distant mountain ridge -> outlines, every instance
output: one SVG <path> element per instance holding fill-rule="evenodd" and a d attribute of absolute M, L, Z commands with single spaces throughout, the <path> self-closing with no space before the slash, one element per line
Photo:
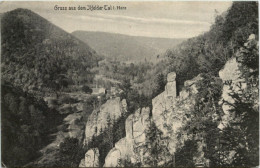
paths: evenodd
<path fill-rule="evenodd" d="M 186 39 L 174 39 L 150 37 L 132 36 L 120 34 L 103 32 L 78 31 L 76 31 L 71 34 L 87 43 L 100 54 L 104 55 L 105 57 L 115 59 L 119 61 L 128 62 L 137 62 L 141 61 L 142 62 L 146 60 L 154 62 L 158 61 L 157 56 L 163 54 L 168 48 L 172 48 L 180 43 Z"/>

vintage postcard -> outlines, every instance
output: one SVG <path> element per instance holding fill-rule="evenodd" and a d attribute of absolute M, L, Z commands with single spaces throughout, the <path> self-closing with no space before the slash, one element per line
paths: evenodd
<path fill-rule="evenodd" d="M 259 30 L 258 1 L 52 1 L 0 1 L 1 36 L 1 167 L 9 167 L 160 167 L 259 167 Z"/>

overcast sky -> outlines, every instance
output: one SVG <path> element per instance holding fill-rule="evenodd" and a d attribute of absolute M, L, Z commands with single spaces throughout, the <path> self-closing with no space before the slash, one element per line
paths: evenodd
<path fill-rule="evenodd" d="M 208 31 L 214 20 L 216 14 L 215 10 L 221 13 L 227 10 L 231 6 L 231 2 L 220 1 L 216 2 L 190 2 L 168 2 L 121 2 L 89 2 L 87 1 L 69 2 L 12 2 L 0 2 L 0 11 L 3 12 L 9 11 L 18 8 L 27 8 L 37 13 L 56 25 L 68 32 L 72 32 L 77 30 L 96 31 L 108 32 L 139 36 L 174 38 L 187 38 L 196 36 L 204 32 Z M 127 10 L 95 11 L 58 11 L 53 9 L 55 5 L 68 7 L 73 6 L 102 5 L 123 6 L 127 7 Z"/>

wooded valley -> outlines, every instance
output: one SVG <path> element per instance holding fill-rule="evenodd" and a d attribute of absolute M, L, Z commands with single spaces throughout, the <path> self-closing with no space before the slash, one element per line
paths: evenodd
<path fill-rule="evenodd" d="M 258 2 L 244 2 L 234 1 L 226 12 L 216 15 L 215 21 L 211 26 L 209 31 L 188 39 L 176 39 L 139 37 L 100 32 L 76 31 L 70 34 L 29 9 L 20 8 L 1 14 L 1 140 L 2 166 L 11 167 L 170 167 L 255 167 L 259 166 L 259 33 Z"/>

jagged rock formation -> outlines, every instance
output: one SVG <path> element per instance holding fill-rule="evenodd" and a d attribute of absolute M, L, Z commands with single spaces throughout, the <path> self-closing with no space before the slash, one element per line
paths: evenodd
<path fill-rule="evenodd" d="M 234 103 L 234 101 L 232 97 L 230 95 L 232 91 L 231 88 L 235 91 L 239 92 L 239 86 L 241 83 L 241 87 L 244 88 L 246 87 L 245 80 L 242 78 L 241 77 L 242 75 L 240 70 L 239 69 L 239 64 L 236 59 L 237 58 L 232 58 L 226 63 L 224 67 L 219 73 L 219 75 L 223 82 L 223 86 L 222 99 L 219 103 L 222 104 L 222 108 L 224 113 L 224 116 L 222 116 L 222 121 L 219 125 L 218 127 L 221 129 L 222 129 L 228 125 L 228 123 L 236 116 L 232 116 L 232 115 L 229 111 L 232 107 L 230 104 Z"/>
<path fill-rule="evenodd" d="M 99 150 L 97 148 L 93 148 L 93 149 L 88 150 L 85 155 L 85 158 L 81 160 L 79 167 L 99 167 Z"/>
<path fill-rule="evenodd" d="M 197 84 L 202 78 L 200 75 L 193 79 L 185 82 L 183 90 L 180 92 L 180 96 L 176 98 L 176 82 L 175 80 L 176 76 L 175 72 L 173 72 L 168 74 L 167 79 L 167 83 L 165 87 L 165 91 L 156 97 L 152 100 L 153 106 L 152 113 L 152 117 L 150 117 L 150 109 L 148 108 L 139 109 L 133 114 L 128 117 L 125 123 L 126 133 L 126 137 L 117 142 L 115 146 L 109 153 L 106 158 L 104 167 L 111 167 L 122 166 L 122 161 L 129 161 L 134 164 L 136 163 L 140 163 L 144 166 L 149 166 L 144 164 L 144 158 L 149 157 L 147 150 L 146 132 L 149 127 L 149 125 L 152 121 L 156 124 L 157 128 L 164 132 L 162 136 L 169 139 L 167 147 L 171 154 L 175 152 L 177 147 L 180 147 L 183 143 L 188 137 L 184 135 L 178 141 L 177 136 L 183 126 L 184 126 L 191 116 L 186 115 L 191 111 L 195 104 L 196 93 L 198 93 Z M 206 162 L 204 158 L 203 152 L 194 159 L 195 160 L 202 161 Z M 164 158 L 164 160 L 158 164 L 162 165 L 172 158 Z"/>
<path fill-rule="evenodd" d="M 104 130 L 107 126 L 107 119 L 109 118 L 112 120 L 117 120 L 123 114 L 127 112 L 127 104 L 125 99 L 124 99 L 121 101 L 119 97 L 116 98 L 107 100 L 107 102 L 99 107 L 100 108 L 95 109 L 91 115 L 89 116 L 88 121 L 86 125 L 85 132 L 85 144 L 91 141 L 92 137 L 100 135 L 100 131 L 103 129 Z"/>
<path fill-rule="evenodd" d="M 176 97 L 176 74 L 175 72 L 171 72 L 173 73 L 169 73 L 167 76 L 167 83 L 165 87 L 165 90 L 168 96 Z"/>
<path fill-rule="evenodd" d="M 180 129 L 184 126 L 191 116 L 187 115 L 191 111 L 195 104 L 195 98 L 198 91 L 196 85 L 196 83 L 202 79 L 200 75 L 193 79 L 185 82 L 183 90 L 180 92 L 180 96 L 176 98 L 176 84 L 175 79 L 176 75 L 174 72 L 167 75 L 167 84 L 164 92 L 159 95 L 152 100 L 153 108 L 152 113 L 153 119 L 157 127 L 163 132 L 163 137 L 170 137 L 169 150 L 172 155 L 176 150 L 177 141 L 176 137 Z"/>
<path fill-rule="evenodd" d="M 247 80 L 243 74 L 242 69 L 249 68 L 242 64 L 240 54 L 243 54 L 243 50 L 246 49 L 252 50 L 252 44 L 257 46 L 257 55 L 258 53 L 258 43 L 254 34 L 251 34 L 248 39 L 246 43 L 244 43 L 244 47 L 241 47 L 239 51 L 234 55 L 236 56 L 228 60 L 223 68 L 219 73 L 220 78 L 221 78 L 223 83 L 223 87 L 221 99 L 219 103 L 222 107 L 224 114 L 222 117 L 221 123 L 218 126 L 219 129 L 224 130 L 228 127 L 234 127 L 234 126 L 233 123 L 241 122 L 241 117 L 235 115 L 237 114 L 232 111 L 236 109 L 235 103 L 235 99 L 239 99 L 244 100 L 244 102 L 252 101 L 254 110 L 259 112 L 259 95 L 258 84 L 254 86 L 253 84 L 255 81 L 248 79 Z M 238 154 L 236 150 L 226 151 L 226 162 L 231 165 L 234 160 L 237 154 Z M 244 96 L 246 92 L 250 93 L 250 100 L 246 100 Z M 250 68 L 245 71 L 249 72 L 253 72 L 254 70 Z M 236 93 L 238 97 L 234 96 L 234 93 Z M 241 126 L 237 125 L 235 127 L 238 128 Z M 242 143 L 238 144 L 241 145 Z"/>
<path fill-rule="evenodd" d="M 126 133 L 126 137 L 121 139 L 116 143 L 114 148 L 109 152 L 105 160 L 105 164 L 104 167 L 109 167 L 124 166 L 122 165 L 125 160 L 129 160 L 133 163 L 136 163 L 139 158 L 142 161 L 143 152 L 145 148 L 146 137 L 145 133 L 150 123 L 150 109 L 148 108 L 141 108 L 143 109 L 138 109 L 135 113 L 130 115 L 126 120 L 125 125 Z"/>
<path fill-rule="evenodd" d="M 219 103 L 222 107 L 224 114 L 224 116 L 222 116 L 222 121 L 219 125 L 218 128 L 222 129 L 228 126 L 231 122 L 235 120 L 236 116 L 234 116 L 234 113 L 230 113 L 230 110 L 234 108 L 233 105 L 235 102 L 234 98 L 232 98 L 232 92 L 241 93 L 242 93 L 242 90 L 248 89 L 252 89 L 251 93 L 254 98 L 254 107 L 258 112 L 258 92 L 257 87 L 249 88 L 248 88 L 246 80 L 242 73 L 241 68 L 242 67 L 243 69 L 243 65 L 239 62 L 240 60 L 239 54 L 241 53 L 242 47 L 241 50 L 236 53 L 237 56 L 232 58 L 228 61 L 227 62 L 224 67 L 219 73 L 219 75 L 223 82 L 223 86 L 222 99 Z M 244 43 L 244 47 L 247 48 L 252 43 L 256 43 L 257 47 L 259 42 L 255 40 L 255 35 L 251 34 L 248 39 L 246 43 Z M 254 70 L 250 70 L 248 71 L 252 71 Z"/>
<path fill-rule="evenodd" d="M 127 162 L 132 164 L 139 163 L 143 166 L 149 166 L 143 161 L 148 157 L 152 157 L 148 155 L 149 145 L 149 141 L 147 141 L 147 130 L 151 122 L 154 122 L 156 126 L 162 133 L 162 137 L 167 140 L 167 148 L 171 154 L 168 156 L 166 155 L 164 159 L 160 160 L 157 166 L 164 165 L 172 159 L 171 156 L 174 156 L 176 151 L 183 146 L 185 141 L 190 139 L 195 139 L 197 146 L 197 150 L 196 155 L 192 158 L 195 165 L 200 165 L 209 166 L 209 160 L 205 156 L 203 148 L 206 147 L 206 139 L 197 135 L 192 135 L 185 132 L 184 128 L 189 126 L 188 124 L 191 119 L 195 117 L 194 110 L 195 109 L 200 88 L 203 81 L 203 76 L 199 75 L 191 80 L 189 80 L 184 83 L 184 87 L 177 97 L 176 90 L 176 74 L 173 72 L 168 74 L 167 79 L 167 83 L 165 87 L 165 91 L 160 94 L 152 100 L 153 107 L 150 115 L 150 108 L 138 109 L 136 112 L 128 117 L 125 123 L 126 133 L 126 137 L 117 142 L 112 150 L 108 154 L 105 160 L 105 167 L 112 167 L 123 166 Z M 242 76 L 241 67 L 243 65 L 236 60 L 240 57 L 235 57 L 230 59 L 219 73 L 219 75 L 223 82 L 222 99 L 219 103 L 222 107 L 224 114 L 218 128 L 223 129 L 236 118 L 230 113 L 230 109 L 234 101 L 231 95 L 233 90 L 237 94 L 242 89 L 248 88 L 245 80 Z M 236 151 L 229 151 L 229 157 L 232 158 Z M 250 36 L 249 42 L 244 44 L 247 46 L 250 41 L 255 39 Z M 255 102 L 257 108 L 258 102 Z M 159 143 L 165 143 L 164 140 Z M 257 91 L 254 92 L 258 95 Z M 259 100 L 256 97 L 255 100 Z"/>

